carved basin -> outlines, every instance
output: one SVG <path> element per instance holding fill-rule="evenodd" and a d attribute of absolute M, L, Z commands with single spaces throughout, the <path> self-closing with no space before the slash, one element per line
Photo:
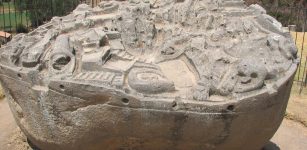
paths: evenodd
<path fill-rule="evenodd" d="M 20 128 L 34 145 L 43 150 L 188 150 L 258 150 L 269 141 L 278 128 L 283 118 L 291 89 L 293 77 L 297 67 L 297 50 L 288 32 L 283 30 L 281 24 L 266 14 L 265 10 L 257 5 L 245 6 L 242 0 L 198 0 L 132 0 L 130 1 L 103 1 L 94 9 L 84 4 L 80 5 L 68 16 L 56 17 L 28 34 L 18 34 L 6 45 L 0 49 L 0 80 L 4 87 L 11 109 Z"/>

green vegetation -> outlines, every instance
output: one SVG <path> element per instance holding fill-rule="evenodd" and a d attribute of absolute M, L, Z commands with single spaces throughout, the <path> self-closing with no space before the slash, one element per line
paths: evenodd
<path fill-rule="evenodd" d="M 49 20 L 54 16 L 61 16 L 65 15 L 69 13 L 78 5 L 79 1 L 80 0 L 47 0 L 49 1 L 43 0 L 36 1 L 30 0 L 24 0 L 22 1 L 16 1 L 16 7 L 20 10 L 28 10 L 29 14 L 29 18 L 31 22 L 31 25 L 36 27 L 44 23 L 45 20 Z"/>
<path fill-rule="evenodd" d="M 306 1 L 307 0 L 246 0 L 244 1 L 248 4 L 252 4 L 257 3 L 263 6 L 274 7 L 305 7 L 307 6 Z"/>
<path fill-rule="evenodd" d="M 307 33 L 305 33 L 305 39 L 302 38 L 304 38 L 304 33 L 302 32 L 292 32 L 291 34 L 293 38 L 296 43 L 298 50 L 298 56 L 303 58 L 301 58 L 300 73 L 298 70 L 295 77 L 297 80 L 299 76 L 300 80 L 305 74 L 306 76 L 307 67 L 304 74 L 304 69 L 306 60 L 307 52 Z M 304 44 L 303 41 L 304 40 Z"/>
<path fill-rule="evenodd" d="M 10 31 L 10 26 L 13 31 L 15 31 L 17 26 L 21 24 L 27 27 L 28 26 L 30 26 L 31 22 L 29 20 L 29 16 L 26 15 L 29 15 L 25 12 L 21 13 L 17 12 L 19 13 L 8 13 L 0 14 L 0 30 L 3 30 L 5 26 L 5 31 Z"/>
<path fill-rule="evenodd" d="M 30 28 L 34 28 L 42 24 L 46 21 L 50 20 L 54 16 L 63 16 L 69 13 L 79 4 L 80 0 L 34 0 L 36 1 L 30 0 L 17 0 L 12 2 L 4 1 L 0 2 L 1 7 L 0 10 L 0 30 L 10 31 L 14 32 L 19 31 L 25 32 L 25 27 L 29 29 Z M 16 11 L 16 16 L 15 14 Z"/>
<path fill-rule="evenodd" d="M 3 97 L 4 99 L 4 95 L 5 96 L 2 88 L 0 84 L 0 101 Z"/>
<path fill-rule="evenodd" d="M 306 11 L 307 7 L 307 1 L 305 0 L 245 0 L 245 1 L 248 5 L 257 3 L 258 4 L 262 6 L 266 9 L 268 14 L 274 17 L 285 26 L 292 25 L 297 25 L 297 31 L 303 31 L 304 21 L 305 20 L 304 11 Z M 307 28 L 307 24 L 305 24 L 305 29 Z"/>
<path fill-rule="evenodd" d="M 306 61 L 307 51 L 307 33 L 305 33 L 305 40 L 304 37 L 304 33 L 302 32 L 292 32 L 291 34 L 293 38 L 296 43 L 298 50 L 298 56 L 301 57 L 301 63 L 300 68 L 299 66 L 300 71 L 297 71 L 295 76 L 295 80 L 299 80 L 301 81 L 305 79 L 307 71 L 307 67 L 304 73 L 304 70 L 305 64 L 307 60 Z M 300 85 L 302 84 L 298 82 L 294 82 L 293 84 L 292 91 L 292 96 L 299 95 L 301 90 L 301 95 L 303 95 L 307 96 L 307 92 L 306 87 Z M 303 42 L 304 40 L 304 44 Z"/>
<path fill-rule="evenodd" d="M 20 11 L 23 9 L 20 9 L 16 6 L 15 6 L 13 2 L 4 2 L 0 5 L 2 5 L 4 9 L 1 9 L 0 12 L 0 30 L 17 32 L 15 31 L 19 30 L 20 31 L 26 31 L 22 29 L 24 28 L 22 27 L 27 27 L 31 25 L 31 23 L 29 19 L 29 13 L 28 15 L 27 11 Z M 15 9 L 16 7 L 16 11 Z M 19 31 L 18 33 L 20 33 Z"/>
<path fill-rule="evenodd" d="M 27 27 L 24 25 L 20 23 L 20 24 L 17 25 L 16 30 L 17 33 L 28 33 L 29 32 Z"/>
<path fill-rule="evenodd" d="M 12 2 L 4 2 L 4 4 L 3 2 L 1 6 L 4 6 L 4 9 L 14 9 L 14 3 Z"/>

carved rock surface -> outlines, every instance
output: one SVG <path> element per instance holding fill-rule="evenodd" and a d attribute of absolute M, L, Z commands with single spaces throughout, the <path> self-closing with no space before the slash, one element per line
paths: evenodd
<path fill-rule="evenodd" d="M 128 149 L 141 150 L 259 150 L 273 135 L 281 123 L 287 104 L 294 74 L 297 67 L 296 47 L 288 32 L 283 30 L 281 24 L 273 18 L 267 15 L 264 9 L 257 5 L 247 7 L 242 0 L 142 0 L 114 1 L 102 1 L 95 9 L 84 4 L 80 5 L 68 16 L 56 17 L 28 34 L 18 34 L 5 46 L 0 49 L 0 80 L 3 85 L 17 123 L 32 143 L 43 150 L 123 150 Z"/>

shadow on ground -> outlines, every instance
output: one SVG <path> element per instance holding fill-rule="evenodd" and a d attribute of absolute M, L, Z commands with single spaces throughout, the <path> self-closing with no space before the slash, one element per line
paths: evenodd
<path fill-rule="evenodd" d="M 273 142 L 269 142 L 262 150 L 281 150 L 279 146 L 278 146 L 274 143 Z"/>

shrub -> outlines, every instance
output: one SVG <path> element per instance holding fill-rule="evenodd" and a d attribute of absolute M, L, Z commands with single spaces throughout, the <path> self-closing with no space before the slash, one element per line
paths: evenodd
<path fill-rule="evenodd" d="M 0 84 L 0 99 L 4 98 L 4 92 Z"/>
<path fill-rule="evenodd" d="M 24 25 L 20 23 L 20 24 L 17 25 L 16 32 L 19 33 L 27 33 L 28 31 L 27 27 L 24 26 L 26 25 Z"/>

